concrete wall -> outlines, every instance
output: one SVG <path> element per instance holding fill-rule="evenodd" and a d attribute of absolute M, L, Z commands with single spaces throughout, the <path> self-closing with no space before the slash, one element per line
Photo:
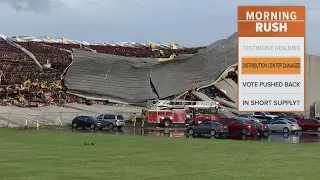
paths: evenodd
<path fill-rule="evenodd" d="M 306 101 L 307 109 L 306 114 L 308 117 L 313 116 L 314 112 L 314 103 L 316 102 L 320 102 L 320 56 L 307 55 L 306 62 Z"/>

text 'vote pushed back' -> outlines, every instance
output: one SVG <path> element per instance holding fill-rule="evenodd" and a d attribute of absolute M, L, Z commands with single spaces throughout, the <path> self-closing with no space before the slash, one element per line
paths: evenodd
<path fill-rule="evenodd" d="M 301 87 L 301 82 L 256 82 L 249 81 L 245 82 L 242 82 L 243 87 Z"/>

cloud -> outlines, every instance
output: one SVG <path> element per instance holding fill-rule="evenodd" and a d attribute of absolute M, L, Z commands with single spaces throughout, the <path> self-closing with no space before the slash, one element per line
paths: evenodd
<path fill-rule="evenodd" d="M 61 3 L 53 0 L 0 0 L 0 3 L 4 3 L 8 4 L 17 11 L 25 11 L 29 12 L 31 11 L 36 12 L 40 12 L 42 13 L 50 11 L 50 10 L 59 6 L 62 5 Z"/>

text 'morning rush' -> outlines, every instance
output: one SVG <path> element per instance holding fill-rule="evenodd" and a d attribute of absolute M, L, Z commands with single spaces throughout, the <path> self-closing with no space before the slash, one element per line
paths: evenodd
<path fill-rule="evenodd" d="M 289 12 L 284 12 L 280 11 L 272 12 L 265 11 L 265 12 L 258 11 L 256 12 L 246 12 L 246 20 L 251 21 L 267 21 L 266 22 L 262 22 L 256 22 L 256 32 L 287 32 L 288 30 L 288 25 L 286 21 L 292 21 L 297 20 L 297 14 L 295 11 Z M 276 21 L 282 21 L 280 22 L 274 22 Z M 270 21 L 272 22 L 267 22 L 268 21 Z"/>

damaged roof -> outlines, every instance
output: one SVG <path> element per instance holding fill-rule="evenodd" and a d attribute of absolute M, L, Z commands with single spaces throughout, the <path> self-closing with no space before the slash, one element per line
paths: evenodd
<path fill-rule="evenodd" d="M 79 50 L 74 50 L 74 61 L 67 71 L 65 79 L 65 86 L 70 90 L 74 92 L 96 95 L 108 99 L 114 99 L 121 100 L 125 102 L 141 102 L 150 99 L 156 99 L 157 97 L 155 93 L 153 93 L 150 84 L 150 68 L 154 63 L 158 63 L 156 59 L 147 61 L 143 58 L 132 58 L 113 55 L 97 53 Z"/>
<path fill-rule="evenodd" d="M 237 32 L 227 39 L 223 39 L 216 42 L 195 54 L 190 56 L 179 57 L 176 60 L 158 63 L 157 59 L 147 58 L 136 58 L 97 53 L 74 49 L 73 54 L 74 61 L 67 71 L 65 78 L 65 84 L 68 90 L 75 92 L 95 95 L 106 98 L 119 100 L 130 103 L 134 103 L 146 101 L 151 99 L 164 98 L 187 91 L 197 86 L 204 86 L 213 83 L 228 67 L 237 63 Z M 156 92 L 151 89 L 153 84 Z"/>

